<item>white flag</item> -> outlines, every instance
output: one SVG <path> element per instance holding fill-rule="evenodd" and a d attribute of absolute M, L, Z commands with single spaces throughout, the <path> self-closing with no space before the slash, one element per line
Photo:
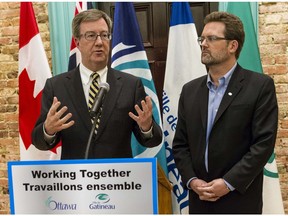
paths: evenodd
<path fill-rule="evenodd" d="M 205 66 L 201 62 L 201 49 L 197 42 L 197 32 L 191 11 L 188 2 L 182 3 L 172 3 L 172 12 L 171 16 L 168 46 L 166 67 L 163 94 L 163 131 L 164 131 L 167 156 L 167 164 L 169 180 L 172 182 L 173 186 L 172 202 L 173 209 L 173 213 L 177 214 L 182 213 L 188 213 L 188 192 L 183 188 L 180 176 L 175 164 L 172 152 L 172 142 L 174 137 L 177 121 L 178 104 L 179 98 L 183 85 L 189 81 L 196 78 L 207 74 Z"/>

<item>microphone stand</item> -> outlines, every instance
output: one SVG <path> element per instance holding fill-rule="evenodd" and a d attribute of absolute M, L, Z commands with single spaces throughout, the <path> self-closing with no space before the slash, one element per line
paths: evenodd
<path fill-rule="evenodd" d="M 97 131 L 95 131 L 96 127 L 97 119 L 99 118 L 100 112 L 98 112 L 95 117 L 93 123 L 90 133 L 89 138 L 87 144 L 86 150 L 85 153 L 85 157 L 83 158 L 88 159 L 89 153 L 91 147 L 91 143 L 94 135 L 95 133 L 95 137 L 97 135 Z"/>

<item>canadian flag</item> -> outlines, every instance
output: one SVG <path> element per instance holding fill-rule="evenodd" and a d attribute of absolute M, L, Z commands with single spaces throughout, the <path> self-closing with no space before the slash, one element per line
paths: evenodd
<path fill-rule="evenodd" d="M 20 152 L 20 160 L 37 160 L 56 159 L 60 159 L 61 148 L 59 145 L 51 151 L 41 151 L 35 148 L 31 140 L 31 133 L 40 113 L 42 92 L 47 78 L 51 77 L 51 72 L 42 42 L 36 21 L 33 7 L 31 2 L 21 2 L 20 9 L 19 53 L 19 72 L 18 76 L 19 84 L 19 130 Z"/>

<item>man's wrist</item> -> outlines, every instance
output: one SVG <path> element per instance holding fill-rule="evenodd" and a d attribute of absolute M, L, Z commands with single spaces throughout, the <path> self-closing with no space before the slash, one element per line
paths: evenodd
<path fill-rule="evenodd" d="M 224 179 L 223 180 L 226 186 L 227 190 L 232 191 L 236 189 Z"/>
<path fill-rule="evenodd" d="M 192 178 L 188 180 L 187 185 L 186 185 L 188 189 L 192 189 L 192 187 L 190 185 L 193 180 L 197 179 L 197 177 L 192 177 Z"/>
<path fill-rule="evenodd" d="M 140 130 L 144 138 L 152 138 L 153 136 L 152 129 L 153 131 L 153 125 L 151 125 L 150 129 L 147 131 L 143 131 L 140 126 Z"/>
<path fill-rule="evenodd" d="M 45 127 L 45 122 L 43 125 L 43 129 L 44 137 L 45 141 L 50 144 L 53 143 L 54 139 L 55 141 L 56 133 L 52 134 L 54 135 L 50 135 L 46 132 Z"/>

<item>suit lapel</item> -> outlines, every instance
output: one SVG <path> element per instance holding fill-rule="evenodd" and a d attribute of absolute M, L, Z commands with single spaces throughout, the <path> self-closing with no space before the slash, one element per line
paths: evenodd
<path fill-rule="evenodd" d="M 228 107 L 231 103 L 242 88 L 243 86 L 244 74 L 240 71 L 242 71 L 242 68 L 238 65 L 237 65 L 229 83 L 227 88 L 220 105 L 214 121 L 214 125 L 217 122 L 224 112 Z"/>
<path fill-rule="evenodd" d="M 207 76 L 206 76 L 201 85 L 202 91 L 201 89 L 199 98 L 201 99 L 200 101 L 200 105 L 202 125 L 206 132 L 207 126 L 207 122 L 208 106 L 208 98 L 209 92 L 208 88 L 206 84 L 207 80 Z"/>
<path fill-rule="evenodd" d="M 92 126 L 92 124 L 87 105 L 84 93 L 80 75 L 79 66 L 78 67 L 74 69 L 74 70 L 67 74 L 65 82 L 66 88 L 69 90 L 70 98 L 78 114 L 83 121 L 86 128 L 90 131 Z"/>

